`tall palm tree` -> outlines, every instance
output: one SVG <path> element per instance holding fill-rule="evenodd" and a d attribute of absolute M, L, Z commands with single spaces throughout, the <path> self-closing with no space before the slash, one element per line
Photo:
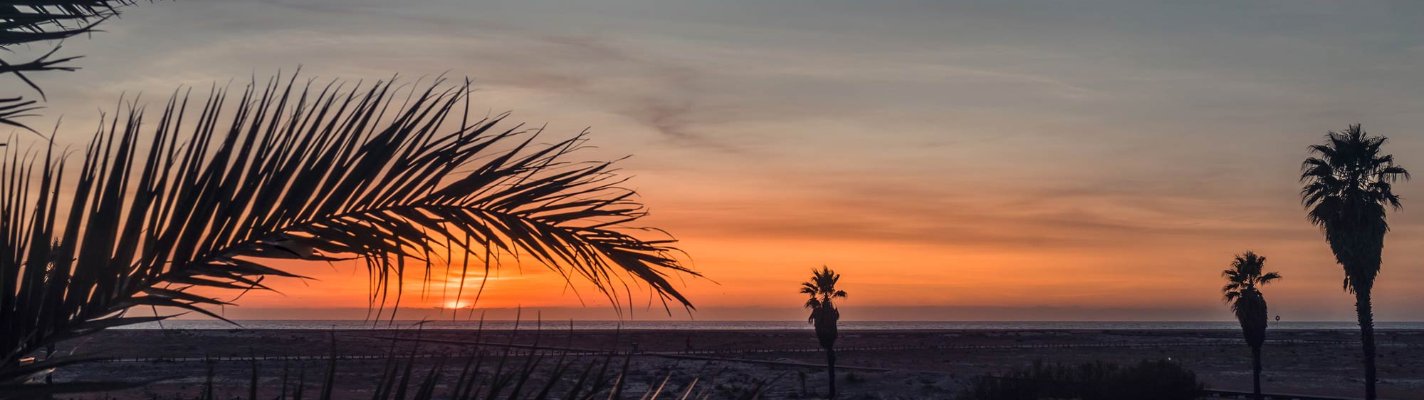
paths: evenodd
<path fill-rule="evenodd" d="M 1265 338 L 1268 316 L 1267 303 L 1259 288 L 1282 277 L 1276 272 L 1262 273 L 1266 258 L 1251 251 L 1236 256 L 1229 269 L 1223 270 L 1222 275 L 1229 281 L 1222 289 L 1224 299 L 1229 305 L 1241 325 L 1244 338 L 1251 349 L 1253 361 L 1253 390 L 1257 398 L 1262 398 L 1260 379 L 1262 369 L 1261 358 L 1261 348 Z"/>
<path fill-rule="evenodd" d="M 810 280 L 802 283 L 800 293 L 805 294 L 809 297 L 804 306 L 811 311 L 808 321 L 814 324 L 815 330 L 821 347 L 826 351 L 828 368 L 829 398 L 836 398 L 835 353 L 834 344 L 838 336 L 838 330 L 837 325 L 840 315 L 832 300 L 839 298 L 845 298 L 848 293 L 835 287 L 841 276 L 826 266 L 819 270 L 812 269 L 813 274 Z"/>
<path fill-rule="evenodd" d="M 665 305 L 692 306 L 669 280 L 669 274 L 698 274 L 679 263 L 672 239 L 652 238 L 636 224 L 646 213 L 610 163 L 569 160 L 587 139 L 583 134 L 542 143 L 539 131 L 502 126 L 505 115 L 470 119 L 469 87 L 436 82 L 425 88 L 382 82 L 367 85 L 321 84 L 293 79 L 250 85 L 236 97 L 220 87 L 204 100 L 190 102 L 186 94 L 173 95 L 155 118 L 135 104 L 102 122 L 76 169 L 52 145 L 35 151 L 0 147 L 0 293 L 0 386 L 25 380 L 25 375 L 68 362 L 60 359 L 22 366 L 19 359 L 57 342 L 114 326 L 161 320 L 180 310 L 222 319 L 212 308 L 230 303 L 219 295 L 266 288 L 264 278 L 302 276 L 284 260 L 353 261 L 365 266 L 372 278 L 371 308 L 378 310 L 399 306 L 401 281 L 407 270 L 440 265 L 485 276 L 508 260 L 539 263 L 571 280 L 585 280 L 616 304 L 632 305 L 631 285 L 644 284 Z M 452 263 L 451 252 L 466 255 Z"/>
<path fill-rule="evenodd" d="M 1376 399 L 1376 377 L 1371 290 L 1381 267 L 1381 257 L 1385 235 L 1389 228 L 1386 219 L 1386 208 L 1401 208 L 1400 198 L 1392 191 L 1392 184 L 1410 177 L 1406 169 L 1395 164 L 1393 156 L 1380 152 L 1387 139 L 1383 136 L 1370 136 L 1356 123 L 1342 132 L 1328 132 L 1325 143 L 1310 146 L 1311 156 L 1303 162 L 1300 180 L 1304 185 L 1301 191 L 1302 201 L 1307 208 L 1309 220 L 1321 229 L 1336 259 L 1345 271 L 1344 289 L 1355 295 L 1357 316 L 1362 334 L 1367 399 Z"/>

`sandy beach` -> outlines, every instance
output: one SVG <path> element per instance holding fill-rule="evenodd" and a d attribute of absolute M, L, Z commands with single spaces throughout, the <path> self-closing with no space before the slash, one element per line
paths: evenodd
<path fill-rule="evenodd" d="M 113 398 L 167 398 L 196 395 L 204 384 L 210 365 L 218 391 L 244 396 L 256 365 L 261 386 L 275 394 L 285 372 L 292 383 L 300 373 L 311 388 L 326 373 L 327 357 L 334 352 L 339 357 L 337 385 L 352 398 L 368 392 L 393 346 L 397 355 L 416 355 L 424 368 L 482 349 L 493 354 L 512 347 L 516 360 L 535 348 L 548 356 L 607 360 L 609 351 L 632 352 L 628 390 L 633 395 L 667 381 L 666 388 L 677 389 L 696 379 L 731 393 L 765 383 L 767 398 L 814 398 L 825 389 L 824 359 L 810 330 L 737 331 L 599 330 L 562 331 L 548 328 L 538 331 L 429 330 L 422 332 L 389 330 L 129 330 L 104 332 L 72 343 L 61 351 L 77 350 L 77 354 L 102 354 L 115 360 L 60 370 L 59 379 L 134 381 L 179 376 L 144 388 L 104 394 Z M 846 331 L 838 344 L 841 389 L 847 399 L 951 398 L 970 378 L 1042 361 L 1068 363 L 1103 361 L 1129 363 L 1147 359 L 1171 359 L 1196 372 L 1209 389 L 1243 391 L 1250 390 L 1249 352 L 1237 332 L 1225 330 L 1031 330 L 1027 331 L 921 330 L 913 331 Z M 1349 397 L 1360 395 L 1358 333 L 1344 330 L 1316 331 L 1273 331 L 1264 351 L 1264 388 L 1272 393 Z M 1379 331 L 1380 394 L 1385 399 L 1419 398 L 1424 390 L 1424 330 Z"/>

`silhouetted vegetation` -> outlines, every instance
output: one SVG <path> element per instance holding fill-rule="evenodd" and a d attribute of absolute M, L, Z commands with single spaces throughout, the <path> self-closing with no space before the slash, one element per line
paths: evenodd
<path fill-rule="evenodd" d="M 145 124 L 142 106 L 121 110 L 94 135 L 77 170 L 51 147 L 36 153 L 19 150 L 6 153 L 0 171 L 8 189 L 0 196 L 0 299 L 0 396 L 116 389 L 130 384 L 91 382 L 36 386 L 25 383 L 36 373 L 92 359 L 55 357 L 49 349 L 59 342 L 112 327 L 167 319 L 175 308 L 223 319 L 208 308 L 231 303 L 199 289 L 262 290 L 266 277 L 304 277 L 274 267 L 272 260 L 364 260 L 373 282 L 370 303 L 378 319 L 386 305 L 399 306 L 400 282 L 409 263 L 438 264 L 456 250 L 468 254 L 457 267 L 462 274 L 498 268 L 504 259 L 531 258 L 570 279 L 585 279 L 617 306 L 633 300 L 618 294 L 633 282 L 645 283 L 665 305 L 692 306 L 666 279 L 669 272 L 698 275 L 678 262 L 670 239 L 647 240 L 632 234 L 644 212 L 608 162 L 579 163 L 567 157 L 584 146 L 584 134 L 539 145 L 537 131 L 497 127 L 504 115 L 473 121 L 468 113 L 468 86 L 447 87 L 439 83 L 406 93 L 387 81 L 364 87 L 302 85 L 293 81 L 246 88 L 235 111 L 230 109 L 227 90 L 217 90 L 191 112 L 187 95 L 170 98 L 155 126 Z M 87 34 L 131 0 L 0 1 L 0 50 Z M 44 97 L 44 91 L 26 74 L 37 71 L 73 71 L 57 45 L 41 55 L 18 63 L 0 59 L 0 74 L 12 74 Z M 41 108 L 22 96 L 0 96 L 0 124 L 29 129 L 18 120 Z M 131 309 L 153 310 L 150 316 L 133 315 Z"/>
<path fill-rule="evenodd" d="M 1249 251 L 1235 257 L 1230 267 L 1221 273 L 1229 282 L 1222 288 L 1224 300 L 1227 302 L 1240 323 L 1244 337 L 1252 352 L 1253 366 L 1253 392 L 1259 399 L 1262 395 L 1261 382 L 1261 349 L 1265 339 L 1268 320 L 1268 306 L 1260 288 L 1282 277 L 1276 272 L 1263 273 L 1266 258 Z"/>
<path fill-rule="evenodd" d="M 984 376 L 973 379 L 969 386 L 956 397 L 960 400 L 1027 400 L 1050 399 L 1111 400 L 1192 400 L 1198 398 L 1203 386 L 1197 381 L 1195 373 L 1173 362 L 1163 360 L 1145 361 L 1125 367 L 1116 364 L 1101 362 L 1087 363 L 1074 366 L 1036 362 L 1031 366 L 1011 371 L 1002 375 Z"/>
<path fill-rule="evenodd" d="M 1382 153 L 1381 148 L 1387 141 L 1386 137 L 1369 135 L 1356 123 L 1342 132 L 1328 132 L 1325 143 L 1310 146 L 1311 156 L 1303 162 L 1300 180 L 1304 185 L 1301 192 L 1302 202 L 1308 209 L 1308 219 L 1322 230 L 1333 254 L 1345 271 L 1344 289 L 1355 295 L 1357 316 L 1362 335 L 1365 370 L 1366 399 L 1376 399 L 1376 355 L 1371 297 L 1374 282 L 1381 268 L 1384 238 L 1389 229 L 1386 219 L 1386 208 L 1400 209 L 1400 198 L 1392 191 L 1392 184 L 1409 178 L 1408 171 L 1395 163 L 1392 155 Z"/>
<path fill-rule="evenodd" d="M 646 283 L 663 303 L 692 307 L 665 277 L 669 271 L 697 275 L 672 257 L 671 239 L 644 240 L 627 232 L 644 213 L 608 163 L 571 163 L 566 156 L 582 147 L 584 135 L 536 145 L 537 131 L 496 127 L 504 115 L 470 122 L 466 100 L 470 88 L 436 85 L 404 94 L 386 81 L 367 87 L 300 85 L 294 81 L 247 87 L 236 110 L 227 110 L 227 90 L 216 91 L 191 114 L 187 95 L 170 98 L 155 128 L 143 135 L 143 108 L 135 105 L 106 122 L 87 147 L 76 178 L 65 174 L 66 159 L 50 147 L 39 160 L 29 151 L 6 152 L 0 170 L 8 188 L 0 197 L 0 282 L 7 282 L 0 298 L 0 386 L 16 385 L 35 372 L 87 359 L 46 358 L 22 366 L 20 360 L 58 342 L 116 326 L 165 319 L 157 310 L 181 309 L 222 319 L 206 307 L 230 304 L 196 288 L 228 289 L 237 292 L 264 288 L 265 277 L 302 277 L 273 267 L 273 259 L 364 260 L 372 279 L 371 306 L 378 311 L 388 305 L 386 287 L 397 287 L 391 303 L 399 305 L 399 282 L 408 262 L 439 263 L 442 249 L 466 252 L 460 271 L 487 271 L 518 255 L 536 260 L 570 279 L 587 279 L 616 305 L 628 301 L 617 293 L 631 281 Z M 0 1 L 0 50 L 87 34 L 131 0 Z M 0 59 L 0 74 L 13 74 L 43 96 L 43 90 L 26 73 L 73 70 L 57 45 L 42 55 L 18 63 Z M 17 95 L 0 97 L 0 123 L 28 129 L 16 120 L 40 109 L 36 102 Z M 132 316 L 132 308 L 153 309 L 152 316 Z M 69 386 L 99 388 L 97 382 Z M 27 388 L 4 386 L 8 394 Z"/>
<path fill-rule="evenodd" d="M 814 324 L 820 346 L 825 350 L 827 358 L 829 392 L 828 397 L 836 398 L 836 382 L 835 365 L 836 359 L 834 345 L 838 335 L 838 322 L 840 315 L 833 301 L 837 298 L 845 298 L 847 293 L 836 286 L 841 276 L 826 266 L 819 270 L 814 270 L 811 280 L 802 283 L 800 293 L 805 294 L 809 297 L 804 306 L 811 311 L 808 321 Z"/>
<path fill-rule="evenodd" d="M 18 62 L 11 62 L 3 57 L 17 47 L 28 46 L 41 42 L 57 41 L 74 36 L 93 32 L 99 23 L 118 14 L 116 7 L 132 4 L 132 0 L 2 0 L 0 4 L 0 51 L 0 74 L 12 74 L 44 97 L 41 87 L 28 77 L 27 73 L 50 71 L 72 71 L 76 68 L 67 64 L 79 56 L 55 57 L 61 46 L 57 45 L 44 54 Z M 28 116 L 40 108 L 35 101 L 20 96 L 0 95 L 0 124 L 29 129 L 17 119 Z"/>
<path fill-rule="evenodd" d="M 646 212 L 610 162 L 584 162 L 570 159 L 586 142 L 585 134 L 543 142 L 539 131 L 504 125 L 505 115 L 471 120 L 469 86 L 439 82 L 409 91 L 389 81 L 354 87 L 337 81 L 324 85 L 290 79 L 251 84 L 237 95 L 221 88 L 198 100 L 175 94 L 155 117 L 136 103 L 105 118 L 76 165 L 50 143 L 32 152 L 6 142 L 0 172 L 6 187 L 0 199 L 0 398 L 45 397 L 63 393 L 120 390 L 149 382 L 36 382 L 49 371 L 96 358 L 54 355 L 55 344 L 117 326 L 160 321 L 186 311 L 226 320 L 213 310 L 236 301 L 223 296 L 267 289 L 266 278 L 306 278 L 280 266 L 279 260 L 362 261 L 370 278 L 372 319 L 395 318 L 407 267 L 439 265 L 485 276 L 508 260 L 531 259 L 570 280 L 587 282 L 616 306 L 633 306 L 629 285 L 645 285 L 666 310 L 693 305 L 668 279 L 676 274 L 699 275 L 678 260 L 675 241 L 636 225 Z M 1381 266 L 1388 211 L 1402 206 L 1391 185 L 1410 177 L 1381 147 L 1388 141 L 1352 125 L 1313 146 L 1301 169 L 1301 200 L 1344 271 L 1343 288 L 1354 295 L 1364 358 L 1366 399 L 1376 399 L 1376 352 L 1371 296 Z M 391 351 L 371 392 L 374 399 L 623 398 L 631 354 L 611 352 L 597 359 L 568 357 L 568 352 L 544 351 L 478 348 L 429 362 Z M 1195 399 L 1202 387 L 1193 372 L 1169 361 L 1146 361 L 1128 366 L 1099 362 L 1072 366 L 1039 363 L 1001 375 L 975 378 L 958 398 L 970 400 L 1070 398 L 1088 400 Z M 0 1 L 0 55 L 13 58 L 13 49 L 89 33 L 132 0 Z M 1261 397 L 1262 351 L 1270 313 L 1260 288 L 1281 276 L 1264 270 L 1265 258 L 1249 251 L 1234 259 L 1222 290 L 1251 350 L 1254 394 Z M 840 275 L 824 266 L 799 288 L 826 359 L 829 397 L 835 398 L 839 311 L 833 301 L 847 297 L 837 286 Z M 44 100 L 45 93 L 29 74 L 76 69 L 57 43 L 23 60 L 0 59 L 0 73 L 20 80 Z M 760 396 L 761 384 L 723 390 L 700 377 L 679 385 L 669 376 L 650 385 L 646 398 L 664 394 L 685 399 Z M 333 349 L 321 382 L 310 385 L 305 375 L 283 376 L 277 398 L 336 398 L 335 376 L 342 363 Z M 23 95 L 0 95 L 0 125 L 30 129 L 18 119 L 34 115 L 41 103 Z M 259 367 L 254 363 L 247 398 L 274 391 L 258 384 Z M 211 367 L 200 399 L 219 398 Z M 479 299 L 483 283 L 469 289 Z"/>
<path fill-rule="evenodd" d="M 333 335 L 329 355 L 319 360 L 263 360 L 251 360 L 250 374 L 242 379 L 229 375 L 219 380 L 214 359 L 195 366 L 192 377 L 206 377 L 193 393 L 174 393 L 173 399 L 311 399 L 324 400 L 350 398 L 354 392 L 373 400 L 430 400 L 434 399 L 475 400 L 569 399 L 574 400 L 641 398 L 712 399 L 756 399 L 764 392 L 768 380 L 728 381 L 715 374 L 659 375 L 650 381 L 631 370 L 633 353 L 610 350 L 601 354 L 574 354 L 566 347 L 542 348 L 536 333 L 533 345 L 515 344 L 517 333 L 510 335 L 508 344 L 480 342 L 482 332 L 474 331 L 475 342 L 455 350 L 442 348 L 448 354 L 436 356 L 422 351 L 419 332 L 394 335 L 383 359 L 350 362 L 339 353 Z M 274 370 L 271 364 L 279 362 L 280 370 Z"/>
<path fill-rule="evenodd" d="M 371 306 L 380 320 L 382 310 L 399 305 L 401 280 L 410 264 L 432 269 L 455 252 L 467 253 L 451 270 L 485 274 L 516 258 L 540 263 L 569 279 L 584 279 L 616 305 L 633 300 L 624 294 L 632 284 L 645 284 L 665 305 L 692 306 L 667 278 L 668 273 L 698 275 L 674 258 L 673 239 L 645 239 L 646 232 L 632 225 L 646 214 L 609 162 L 577 162 L 568 158 L 587 141 L 583 134 L 539 145 L 539 132 L 501 126 L 505 115 L 472 121 L 467 113 L 469 86 L 437 83 L 403 92 L 390 81 L 363 87 L 295 81 L 248 85 L 231 111 L 228 91 L 218 90 L 195 106 L 184 95 L 171 98 L 155 121 L 139 106 L 117 114 L 95 134 L 76 170 L 50 146 L 39 158 L 22 151 L 7 152 L 0 173 L 9 188 L 0 197 L 0 280 L 13 288 L 0 291 L 0 384 L 22 382 L 28 374 L 75 361 L 53 357 L 22 367 L 21 358 L 64 340 L 120 325 L 157 321 L 173 316 L 157 310 L 183 310 L 223 319 L 206 307 L 230 304 L 217 294 L 266 289 L 266 277 L 303 278 L 274 264 L 274 260 L 363 261 L 372 282 Z M 151 315 L 136 315 L 133 309 L 154 310 Z"/>

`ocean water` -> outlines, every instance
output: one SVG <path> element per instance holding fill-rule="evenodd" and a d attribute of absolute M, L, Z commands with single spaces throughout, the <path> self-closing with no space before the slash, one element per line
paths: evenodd
<path fill-rule="evenodd" d="M 1036 330 L 1237 330 L 1240 326 L 1233 321 L 952 321 L 841 321 L 840 330 Z M 811 326 L 804 321 L 527 321 L 484 321 L 483 328 L 500 330 L 515 329 L 568 330 L 607 330 L 620 329 L 643 330 L 812 330 Z M 238 320 L 237 326 L 216 320 L 172 320 L 159 323 L 150 323 L 126 326 L 116 329 L 202 329 L 217 330 L 240 329 L 407 329 L 416 327 L 421 321 L 302 320 Z M 1271 329 L 1302 330 L 1358 330 L 1355 322 L 1333 321 L 1314 322 L 1272 322 Z M 423 329 L 474 329 L 482 327 L 480 321 L 457 320 L 423 321 Z M 1424 322 L 1376 322 L 1376 330 L 1424 330 Z"/>

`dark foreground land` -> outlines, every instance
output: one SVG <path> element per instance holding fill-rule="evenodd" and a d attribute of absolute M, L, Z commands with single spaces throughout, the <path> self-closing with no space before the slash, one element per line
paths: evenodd
<path fill-rule="evenodd" d="M 501 355 L 512 342 L 511 360 L 518 360 L 535 345 L 550 357 L 606 359 L 608 351 L 635 352 L 627 379 L 630 397 L 666 382 L 666 392 L 677 393 L 696 378 L 700 388 L 720 388 L 730 393 L 766 382 L 766 398 L 814 398 L 825 391 L 824 355 L 817 348 L 812 331 L 563 331 L 547 329 L 536 332 L 429 330 L 418 333 L 413 331 L 365 330 L 323 331 L 301 330 L 128 330 L 108 331 L 73 343 L 79 354 L 101 353 L 117 360 L 63 369 L 55 375 L 60 379 L 135 381 L 180 376 L 142 388 L 104 394 L 102 398 L 191 398 L 199 395 L 211 369 L 218 392 L 245 397 L 256 365 L 260 386 L 276 395 L 285 371 L 291 383 L 301 374 L 313 389 L 324 378 L 332 351 L 339 357 L 336 378 L 339 398 L 368 398 L 394 343 L 400 356 L 416 355 L 418 368 L 428 368 L 445 359 L 457 375 L 460 356 L 479 350 Z M 1250 353 L 1235 331 L 1036 330 L 1032 331 L 846 331 L 839 343 L 839 385 L 844 399 L 950 398 L 971 378 L 1038 362 L 1075 363 L 1098 361 L 1132 363 L 1146 359 L 1171 359 L 1195 371 L 1210 389 L 1250 391 Z M 1358 396 L 1362 389 L 1358 334 L 1350 331 L 1274 331 L 1264 350 L 1264 386 L 1268 392 L 1343 397 Z M 1424 331 L 1383 331 L 1378 334 L 1381 397 L 1389 399 L 1424 399 Z"/>

